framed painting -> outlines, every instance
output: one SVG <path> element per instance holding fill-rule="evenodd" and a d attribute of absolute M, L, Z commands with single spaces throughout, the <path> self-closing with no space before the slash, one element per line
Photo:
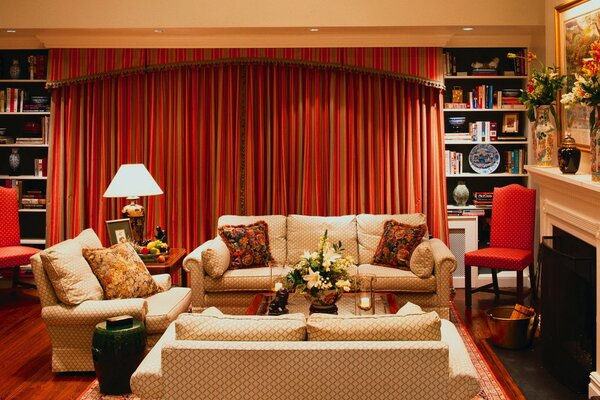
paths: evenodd
<path fill-rule="evenodd" d="M 131 240 L 132 236 L 131 227 L 129 218 L 113 220 L 106 221 L 107 230 L 109 235 L 110 243 L 112 245 L 119 243 L 124 241 Z"/>
<path fill-rule="evenodd" d="M 572 0 L 555 7 L 556 60 L 561 72 L 567 75 L 567 87 L 563 90 L 563 94 L 571 91 L 575 79 L 574 74 L 580 72 L 582 58 L 588 57 L 591 43 L 600 38 L 600 8 L 597 1 L 591 0 Z M 579 149 L 590 151 L 590 143 L 589 108 L 584 105 L 576 105 L 566 109 L 561 103 L 561 115 L 563 130 L 563 136 L 569 131 L 575 140 Z"/>
<path fill-rule="evenodd" d="M 519 118 L 518 113 L 506 113 L 503 115 L 502 132 L 505 133 L 517 133 L 518 131 L 518 126 Z"/>

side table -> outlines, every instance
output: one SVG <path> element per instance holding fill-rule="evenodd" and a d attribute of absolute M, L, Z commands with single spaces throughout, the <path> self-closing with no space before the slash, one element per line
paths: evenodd
<path fill-rule="evenodd" d="M 182 248 L 170 248 L 165 263 L 149 262 L 145 263 L 148 270 L 152 275 L 167 273 L 170 273 L 172 280 L 175 273 L 179 271 L 181 287 L 187 287 L 187 274 L 182 267 L 184 259 L 188 251 Z"/>
<path fill-rule="evenodd" d="M 94 366 L 99 383 L 100 392 L 104 394 L 120 394 L 130 392 L 130 378 L 143 359 L 146 345 L 146 334 L 143 322 L 134 319 L 132 327 L 114 328 L 107 328 L 105 321 L 96 325 L 92 341 L 92 351 Z"/>

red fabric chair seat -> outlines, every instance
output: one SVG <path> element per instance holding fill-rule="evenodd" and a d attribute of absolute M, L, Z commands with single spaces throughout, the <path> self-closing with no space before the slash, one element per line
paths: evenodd
<path fill-rule="evenodd" d="M 528 250 L 509 248 L 486 248 L 478 250 L 472 251 L 464 254 L 465 265 L 508 270 L 521 271 L 533 263 L 533 252 Z"/>
<path fill-rule="evenodd" d="M 40 249 L 31 247 L 23 246 L 9 246 L 5 247 L 0 247 L 0 268 L 10 268 L 21 265 L 25 265 L 30 263 L 30 257 L 39 252 Z"/>

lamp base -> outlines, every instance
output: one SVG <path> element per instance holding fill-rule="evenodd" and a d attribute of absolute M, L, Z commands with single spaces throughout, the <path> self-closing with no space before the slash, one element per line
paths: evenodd
<path fill-rule="evenodd" d="M 139 198 L 128 198 L 132 202 L 129 204 L 124 206 L 121 211 L 124 218 L 129 218 L 131 226 L 132 232 L 132 237 L 135 242 L 140 243 L 142 242 L 144 237 L 145 215 L 145 208 L 141 204 L 137 204 L 136 201 Z"/>

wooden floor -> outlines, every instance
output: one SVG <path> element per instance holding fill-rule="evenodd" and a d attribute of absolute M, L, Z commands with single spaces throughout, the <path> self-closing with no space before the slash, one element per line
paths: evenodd
<path fill-rule="evenodd" d="M 40 316 L 41 308 L 34 289 L 0 289 L 0 354 L 0 400 L 18 399 L 35 400 L 59 399 L 64 400 L 76 399 L 94 379 L 93 373 L 52 374 L 51 369 L 51 346 L 45 326 Z M 510 399 L 518 400 L 524 398 L 506 371 L 498 361 L 486 341 L 481 339 L 489 337 L 484 311 L 494 306 L 493 295 L 478 292 L 473 299 L 473 308 L 465 314 L 464 301 L 464 290 L 457 289 L 454 300 L 458 310 L 484 356 L 488 360 Z M 501 303 L 514 304 L 514 298 L 503 297 Z"/>

